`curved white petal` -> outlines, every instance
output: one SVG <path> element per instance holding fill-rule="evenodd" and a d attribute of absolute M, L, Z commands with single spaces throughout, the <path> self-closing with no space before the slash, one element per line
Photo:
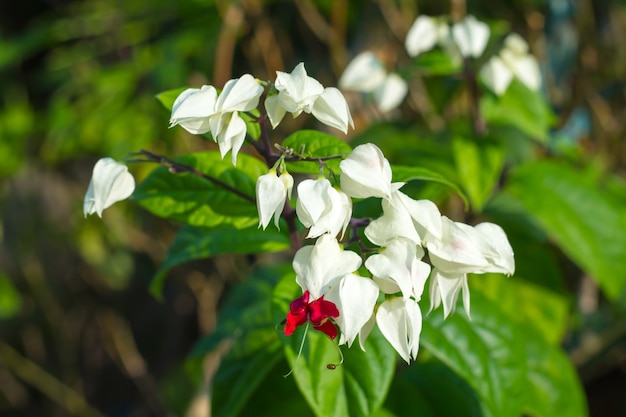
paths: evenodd
<path fill-rule="evenodd" d="M 392 202 L 397 205 L 401 204 L 409 214 L 412 220 L 415 229 L 424 243 L 430 240 L 442 238 L 442 219 L 441 214 L 436 204 L 429 200 L 424 199 L 420 200 L 415 200 L 398 190 L 392 192 Z"/>
<path fill-rule="evenodd" d="M 170 121 L 170 127 L 179 125 L 192 134 L 202 134 L 209 131 L 209 122 L 208 118 L 215 113 L 215 107 L 217 99 L 217 92 L 215 88 L 211 86 L 206 85 L 199 89 L 192 88 L 185 90 L 178 96 L 173 105 Z"/>
<path fill-rule="evenodd" d="M 231 158 L 233 165 L 236 165 L 236 157 L 245 140 L 246 130 L 245 122 L 239 117 L 237 112 L 230 113 L 230 119 L 224 129 L 216 136 L 222 158 L 225 156 L 228 151 L 232 149 Z M 221 119 L 225 120 L 226 118 Z"/>
<path fill-rule="evenodd" d="M 259 219 L 259 225 L 265 230 L 273 215 L 276 227 L 279 228 L 279 221 L 285 202 L 287 194 L 287 190 L 282 180 L 276 174 L 274 170 L 269 173 L 258 177 L 256 185 L 256 200 Z"/>
<path fill-rule="evenodd" d="M 332 187 L 330 183 L 327 179 L 314 180 L 310 179 L 306 179 L 299 183 L 297 187 L 298 195 L 296 206 L 296 213 L 298 218 L 305 227 L 310 227 L 317 222 L 327 209 L 327 204 L 330 200 L 329 191 Z"/>
<path fill-rule="evenodd" d="M 379 246 L 386 246 L 391 241 L 396 238 L 401 237 L 408 239 L 416 245 L 420 244 L 422 239 L 415 228 L 410 214 L 402 203 L 392 198 L 392 201 L 384 200 L 382 202 L 383 212 L 382 216 L 372 221 L 364 230 L 365 236 L 373 243 Z"/>
<path fill-rule="evenodd" d="M 441 240 L 435 239 L 428 241 L 426 245 L 432 265 L 442 272 L 455 274 L 480 271 L 490 264 L 481 250 L 480 242 L 478 240 L 477 233 L 473 227 L 462 223 L 455 222 L 442 215 L 442 236 Z"/>
<path fill-rule="evenodd" d="M 335 320 L 341 330 L 341 334 L 339 342 L 340 345 L 346 343 L 350 347 L 362 329 L 367 323 L 372 315 L 379 293 L 377 285 L 370 278 L 365 278 L 355 274 L 347 274 L 341 279 L 339 284 L 325 295 L 325 299 L 335 303 L 340 313 L 339 317 Z"/>
<path fill-rule="evenodd" d="M 510 68 L 506 65 L 502 59 L 497 56 L 493 56 L 481 69 L 480 74 L 484 82 L 492 91 L 498 95 L 502 95 L 506 91 L 512 80 L 513 74 Z"/>
<path fill-rule="evenodd" d="M 381 112 L 387 112 L 393 110 L 401 104 L 408 92 L 408 83 L 397 74 L 391 73 L 386 77 L 381 85 L 374 92 L 374 96 L 377 106 Z"/>
<path fill-rule="evenodd" d="M 318 96 L 313 105 L 311 112 L 320 122 L 340 130 L 345 134 L 348 130 L 348 126 L 355 127 L 349 109 L 348 105 L 342 93 L 336 88 L 332 87 L 328 87 Z"/>
<path fill-rule="evenodd" d="M 286 113 L 285 109 L 283 108 L 277 95 L 267 97 L 265 101 L 265 106 L 268 117 L 269 117 L 272 128 L 276 128 L 283 118 Z"/>
<path fill-rule="evenodd" d="M 326 233 L 336 237 L 339 233 L 341 239 L 351 218 L 352 212 L 352 201 L 346 194 L 331 187 L 330 187 L 327 194 L 329 199 L 326 203 L 326 207 L 321 217 L 312 225 L 306 238 L 314 238 Z"/>
<path fill-rule="evenodd" d="M 461 21 L 453 25 L 452 30 L 452 36 L 462 55 L 466 57 L 479 57 L 483 53 L 488 41 L 490 33 L 489 25 L 479 21 L 473 15 L 468 15 Z"/>
<path fill-rule="evenodd" d="M 384 83 L 387 74 L 383 64 L 372 51 L 367 51 L 359 54 L 348 64 L 340 78 L 338 84 L 339 88 L 345 90 L 349 90 L 367 93 L 375 90 Z"/>
<path fill-rule="evenodd" d="M 473 227 L 478 233 L 478 240 L 480 244 L 480 249 L 487 259 L 490 265 L 484 268 L 479 272 L 497 272 L 512 275 L 515 271 L 514 255 L 513 250 L 503 229 L 494 223 L 484 222 Z"/>
<path fill-rule="evenodd" d="M 374 144 L 368 143 L 356 147 L 340 164 L 341 173 L 340 182 L 342 190 L 351 197 L 357 198 L 378 197 L 389 198 L 391 194 L 391 184 L 392 172 L 388 161 L 384 156 L 381 150 Z"/>
<path fill-rule="evenodd" d="M 312 299 L 316 299 L 330 290 L 334 285 L 338 285 L 338 279 L 357 270 L 361 264 L 361 259 L 359 255 L 354 252 L 342 250 L 336 238 L 327 234 L 324 234 L 318 238 L 315 245 L 304 246 L 296 252 L 293 262 L 293 267 L 296 274 L 296 281 L 303 291 L 309 290 Z"/>
<path fill-rule="evenodd" d="M 438 40 L 438 25 L 437 20 L 429 16 L 421 15 L 414 22 L 408 32 L 405 41 L 405 46 L 409 56 L 414 57 L 433 48 L 436 44 Z"/>
<path fill-rule="evenodd" d="M 393 299 L 384 301 L 379 307 L 376 316 L 376 321 L 379 328 L 384 336 L 404 360 L 408 363 L 417 356 L 419 345 L 419 338 L 422 327 L 422 316 L 418 305 L 415 301 L 410 299 L 395 298 Z"/>
<path fill-rule="evenodd" d="M 541 76 L 541 72 L 537 61 L 531 54 L 518 58 L 514 61 L 512 69 L 516 77 L 530 89 L 533 90 L 538 90 L 541 86 L 542 81 Z"/>
<path fill-rule="evenodd" d="M 463 300 L 466 313 L 470 318 L 470 296 L 467 281 L 467 275 L 464 273 L 454 274 L 456 273 L 444 273 L 435 268 L 430 279 L 430 290 L 431 311 L 443 303 L 444 313 L 444 318 L 454 311 L 459 293 L 463 291 Z"/>
<path fill-rule="evenodd" d="M 113 204 L 127 198 L 133 193 L 135 186 L 135 182 L 133 176 L 129 173 L 126 165 L 117 162 L 111 158 L 102 158 L 95 164 L 92 175 L 89 187 L 85 196 L 84 207 L 84 213 L 86 217 L 89 214 L 97 213 L 101 218 L 103 210 L 109 207 Z"/>
<path fill-rule="evenodd" d="M 313 78 L 308 76 L 303 63 L 299 63 L 290 74 L 278 71 L 275 86 L 279 93 L 278 95 L 281 106 L 288 112 L 292 113 L 294 117 L 298 115 L 303 111 L 307 113 L 311 113 L 313 105 L 318 96 L 324 91 L 323 85 Z"/>
<path fill-rule="evenodd" d="M 221 112 L 249 111 L 257 107 L 261 95 L 263 91 L 263 87 L 255 80 L 253 76 L 249 74 L 245 74 L 241 78 L 229 80 L 225 85 L 217 101 L 216 108 Z"/>

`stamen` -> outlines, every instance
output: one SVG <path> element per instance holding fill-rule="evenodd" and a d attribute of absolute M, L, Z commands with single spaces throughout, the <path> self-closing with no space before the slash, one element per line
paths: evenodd
<path fill-rule="evenodd" d="M 334 370 L 344 362 L 344 357 L 342 352 L 339 346 L 333 343 L 333 344 L 337 349 L 340 355 L 340 362 L 336 364 L 330 363 L 326 365 L 327 369 L 332 370 Z"/>
<path fill-rule="evenodd" d="M 307 322 L 301 342 L 298 353 L 296 359 L 294 362 L 294 365 L 300 357 L 302 352 L 305 340 L 308 333 L 309 325 L 309 323 Z M 286 378 L 293 373 L 294 368 L 291 368 L 289 372 L 286 374 L 282 376 Z M 343 355 L 342 357 L 342 363 L 343 361 Z"/>

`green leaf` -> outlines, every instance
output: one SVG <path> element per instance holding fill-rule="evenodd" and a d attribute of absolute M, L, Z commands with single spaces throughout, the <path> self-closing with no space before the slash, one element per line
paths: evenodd
<path fill-rule="evenodd" d="M 173 174 L 164 167 L 158 167 L 139 186 L 132 196 L 142 206 L 158 216 L 197 226 L 211 227 L 223 224 L 230 224 L 238 228 L 245 228 L 258 223 L 258 215 L 255 203 L 238 195 L 233 192 L 202 177 L 188 173 Z M 234 167 L 229 160 L 223 160 L 217 151 L 192 154 L 176 159 L 177 162 L 190 166 L 203 173 L 214 178 L 248 196 L 253 200 L 256 193 L 256 179 L 267 171 L 265 164 L 256 158 L 243 154 L 239 155 L 238 162 L 239 167 Z"/>
<path fill-rule="evenodd" d="M 281 343 L 278 339 L 271 308 L 271 297 L 275 285 L 283 276 L 288 275 L 293 279 L 293 271 L 288 266 L 284 267 L 264 268 L 256 271 L 245 281 L 236 287 L 226 300 L 219 313 L 220 318 L 215 333 L 201 340 L 194 349 L 192 356 L 198 358 L 226 342 L 232 345 L 223 359 L 213 381 L 212 415 L 219 417 L 239 415 L 249 399 L 262 384 L 266 377 L 284 356 Z"/>
<path fill-rule="evenodd" d="M 565 333 L 569 319 L 569 303 L 566 297 L 561 294 L 543 288 L 522 279 L 516 274 L 514 278 L 506 278 L 499 274 L 485 274 L 483 275 L 472 275 L 470 279 L 472 291 L 479 291 L 494 303 L 498 303 L 500 307 L 510 318 L 527 327 L 531 327 L 548 343 L 554 346 L 559 346 Z"/>
<path fill-rule="evenodd" d="M 443 364 L 431 358 L 427 363 L 415 363 L 402 370 L 394 380 L 385 403 L 386 407 L 400 416 L 407 415 L 425 417 L 447 417 L 452 416 L 475 417 L 482 417 L 480 403 L 474 391 L 464 380 Z"/>
<path fill-rule="evenodd" d="M 482 412 L 485 417 L 511 416 L 516 417 L 529 412 L 535 417 L 549 417 L 557 415 L 565 415 L 575 417 L 586 417 L 586 408 L 582 387 L 573 366 L 559 348 L 551 345 L 531 327 L 509 315 L 517 313 L 509 308 L 503 311 L 502 306 L 507 300 L 491 301 L 475 290 L 472 294 L 472 320 L 468 321 L 462 314 L 457 313 L 444 321 L 440 310 L 428 315 L 424 321 L 421 342 L 426 349 L 464 379 L 474 389 L 482 404 Z"/>
<path fill-rule="evenodd" d="M 282 146 L 293 150 L 297 154 L 304 157 L 315 158 L 320 158 L 338 155 L 338 158 L 325 161 L 328 167 L 337 174 L 339 171 L 339 164 L 343 156 L 350 153 L 352 149 L 347 143 L 336 137 L 325 133 L 313 130 L 301 130 L 289 136 L 283 141 Z M 319 165 L 317 161 L 308 162 L 304 161 L 298 162 L 291 162 L 287 164 L 288 171 L 296 173 L 318 174 L 320 172 Z"/>
<path fill-rule="evenodd" d="M 452 59 L 450 55 L 439 49 L 435 49 L 418 55 L 413 61 L 413 66 L 412 70 L 425 75 L 448 75 L 460 72 L 462 68 L 459 62 Z"/>
<path fill-rule="evenodd" d="M 479 213 L 482 209 L 484 204 L 491 195 L 500 176 L 504 161 L 504 153 L 502 147 L 498 143 L 487 138 L 470 138 L 458 136 L 453 139 L 452 145 L 453 153 L 458 172 L 458 177 L 461 184 L 468 196 L 474 212 Z"/>
<path fill-rule="evenodd" d="M 480 101 L 481 113 L 488 124 L 499 125 L 512 125 L 533 138 L 547 143 L 549 135 L 549 129 L 555 123 L 556 118 L 540 91 L 531 90 L 518 80 L 514 79 L 504 94 L 500 97 L 490 94 L 485 94 Z"/>
<path fill-rule="evenodd" d="M 10 278 L 4 274 L 0 272 L 0 319 L 12 317 L 18 313 L 21 307 L 21 296 L 14 286 Z"/>
<path fill-rule="evenodd" d="M 616 300 L 626 287 L 626 264 L 623 260 L 626 252 L 626 234 L 618 232 L 626 229 L 626 211 L 623 204 L 601 188 L 596 182 L 589 179 L 582 173 L 564 164 L 552 162 L 532 162 L 519 167 L 512 173 L 505 190 L 523 206 L 529 217 L 535 220 L 568 256 L 595 279 L 608 297 Z"/>
<path fill-rule="evenodd" d="M 225 224 L 214 228 L 201 228 L 187 225 L 183 226 L 170 246 L 166 258 L 153 278 L 150 289 L 155 296 L 160 297 L 163 283 L 169 270 L 175 266 L 192 260 L 208 258 L 220 254 L 240 254 L 266 252 L 276 252 L 288 249 L 290 245 L 290 238 L 283 227 L 283 233 L 272 226 L 264 231 L 256 226 L 240 229 L 231 225 Z"/>
<path fill-rule="evenodd" d="M 588 415 L 584 391 L 574 367 L 564 352 L 557 348 L 549 345 L 539 338 L 530 337 L 526 340 L 528 375 L 527 391 L 524 411 L 535 417 L 550 417 L 555 416 L 584 417 Z"/>
<path fill-rule="evenodd" d="M 293 375 L 302 393 L 315 413 L 318 417 L 336 417 L 370 416 L 381 407 L 391 382 L 397 357 L 393 349 L 378 330 L 374 330 L 365 343 L 366 352 L 362 351 L 356 343 L 349 349 L 343 346 L 344 363 L 333 370 L 328 369 L 326 365 L 340 363 L 340 357 L 337 345 L 325 335 L 310 328 L 306 335 L 301 355 L 297 355 L 304 332 L 300 330 L 289 337 L 282 338 L 288 360 L 293 369 Z M 292 277 L 282 280 L 276 288 L 274 295 L 274 306 L 277 318 L 284 317 L 289 308 L 289 303 L 302 293 Z"/>
<path fill-rule="evenodd" d="M 472 318 L 470 322 L 462 312 L 451 315 L 444 321 L 442 313 L 439 309 L 424 317 L 421 339 L 421 345 L 459 375 L 465 379 L 478 395 L 482 404 L 482 410 L 485 417 L 496 417 L 505 416 L 518 417 L 521 413 L 526 380 L 526 342 L 525 335 L 515 323 L 502 314 L 499 308 L 479 293 L 473 292 L 472 297 Z"/>
<path fill-rule="evenodd" d="M 155 96 L 159 102 L 167 111 L 171 112 L 174 103 L 176 99 L 182 92 L 186 90 L 191 87 L 183 87 L 175 89 L 169 90 L 160 93 Z"/>
<path fill-rule="evenodd" d="M 392 180 L 394 182 L 407 182 L 416 180 L 423 181 L 429 181 L 439 183 L 447 186 L 451 188 L 461 197 L 466 207 L 468 206 L 468 201 L 467 197 L 456 184 L 450 181 L 442 175 L 426 168 L 414 166 L 406 166 L 392 165 L 392 173 L 393 171 Z"/>

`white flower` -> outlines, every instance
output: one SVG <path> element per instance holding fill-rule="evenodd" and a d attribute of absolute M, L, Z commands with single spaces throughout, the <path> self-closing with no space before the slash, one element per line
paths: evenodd
<path fill-rule="evenodd" d="M 378 108 L 382 113 L 387 112 L 399 106 L 406 96 L 408 92 L 408 83 L 398 75 L 394 73 L 389 73 L 381 85 L 374 92 L 374 97 Z"/>
<path fill-rule="evenodd" d="M 215 113 L 215 107 L 217 100 L 217 91 L 213 86 L 205 85 L 199 89 L 195 88 L 185 89 L 176 99 L 173 105 L 170 121 L 170 128 L 174 126 L 179 125 L 192 134 L 203 134 L 210 131 L 209 117 Z"/>
<path fill-rule="evenodd" d="M 246 130 L 246 126 L 244 121 L 237 113 L 241 111 L 249 111 L 257 107 L 263 88 L 250 74 L 246 74 L 238 79 L 229 80 L 225 85 L 223 90 L 219 96 L 215 108 L 215 112 L 210 118 L 210 124 L 212 136 L 219 146 L 222 159 L 228 151 L 232 149 L 231 159 L 234 165 L 236 164 L 236 157 L 245 140 Z"/>
<path fill-rule="evenodd" d="M 489 26 L 483 22 L 479 21 L 472 15 L 468 15 L 461 21 L 456 23 L 452 26 L 451 33 L 454 40 L 460 52 L 463 57 L 472 57 L 476 58 L 482 55 L 487 44 L 490 34 Z"/>
<path fill-rule="evenodd" d="M 470 311 L 469 296 L 469 291 L 467 283 L 467 273 L 484 273 L 491 272 L 504 273 L 509 275 L 514 273 L 514 255 L 505 233 L 502 228 L 492 223 L 482 223 L 473 227 L 462 223 L 454 222 L 446 217 L 442 217 L 442 238 L 428 241 L 426 246 L 429 252 L 429 257 L 434 268 L 430 283 L 431 309 L 437 308 L 443 301 L 445 317 L 454 310 L 459 291 L 463 292 L 464 307 L 468 316 Z"/>
<path fill-rule="evenodd" d="M 268 174 L 263 175 L 258 178 L 256 186 L 256 198 L 259 217 L 259 225 L 265 230 L 273 215 L 275 225 L 279 230 L 279 220 L 287 197 L 290 197 L 293 186 L 293 177 L 287 172 L 283 172 L 279 178 L 273 168 Z"/>
<path fill-rule="evenodd" d="M 371 222 L 364 230 L 366 237 L 373 243 L 379 246 L 386 246 L 388 242 L 398 237 L 403 237 L 419 245 L 434 239 L 440 239 L 442 234 L 441 215 L 436 205 L 431 200 L 414 200 L 396 188 L 403 183 L 392 183 L 391 199 L 382 200 L 383 215 Z"/>
<path fill-rule="evenodd" d="M 90 183 L 84 199 L 84 213 L 85 217 L 96 212 L 101 218 L 103 210 L 109 207 L 116 202 L 126 199 L 133 193 L 135 186 L 135 182 L 133 176 L 129 173 L 126 165 L 117 162 L 110 158 L 101 158 L 95 165 Z"/>
<path fill-rule="evenodd" d="M 374 144 L 369 143 L 358 146 L 349 154 L 347 158 L 340 162 L 341 175 L 340 178 L 341 189 L 350 196 L 356 198 L 378 197 L 385 198 L 390 198 L 392 189 L 391 183 L 392 173 L 390 165 L 380 149 Z"/>
<path fill-rule="evenodd" d="M 420 246 L 416 246 L 415 243 L 403 238 L 399 237 L 394 239 L 378 254 L 373 255 L 368 258 L 365 263 L 366 268 L 372 273 L 374 280 L 378 285 L 381 291 L 387 294 L 394 294 L 400 291 L 405 299 L 412 297 L 417 301 L 420 300 L 426 281 L 430 272 L 430 266 L 420 260 L 424 255 L 424 251 Z"/>
<path fill-rule="evenodd" d="M 178 96 L 173 106 L 170 127 L 180 125 L 192 134 L 202 134 L 210 131 L 214 139 L 218 143 L 222 157 L 230 150 L 232 150 L 232 162 L 236 165 L 236 157 L 245 140 L 246 128 L 244 120 L 239 116 L 238 112 L 251 110 L 257 107 L 263 88 L 251 75 L 245 74 L 241 78 L 229 80 L 225 85 L 219 97 L 215 88 L 211 86 L 204 86 L 200 89 L 187 89 Z"/>
<path fill-rule="evenodd" d="M 348 64 L 339 80 L 338 84 L 341 89 L 363 92 L 372 92 L 378 88 L 385 80 L 387 73 L 382 62 L 378 59 L 374 53 L 370 51 L 366 51 L 359 54 Z"/>
<path fill-rule="evenodd" d="M 347 133 L 348 126 L 354 126 L 347 103 L 340 91 L 335 88 L 325 88 L 315 79 L 307 75 L 304 64 L 300 62 L 290 74 L 278 70 L 275 85 L 278 94 L 268 96 L 264 104 L 273 129 L 279 124 L 286 112 L 291 113 L 293 117 L 297 117 L 303 112 L 314 115 L 319 121 L 329 126 L 334 127 Z"/>
<path fill-rule="evenodd" d="M 415 21 L 407 34 L 405 41 L 405 46 L 409 55 L 414 57 L 437 46 L 441 47 L 452 59 L 456 61 L 463 57 L 479 57 L 484 52 L 490 33 L 489 26 L 477 20 L 474 16 L 468 15 L 463 20 L 456 23 L 450 29 L 444 20 L 427 16 L 419 16 Z"/>
<path fill-rule="evenodd" d="M 421 14 L 414 22 L 408 32 L 405 41 L 405 46 L 410 57 L 414 57 L 433 48 L 444 39 L 449 36 L 449 30 L 447 24 L 440 19 L 427 16 Z"/>
<path fill-rule="evenodd" d="M 384 336 L 404 360 L 409 364 L 411 359 L 415 359 L 417 355 L 419 347 L 419 339 L 422 328 L 422 315 L 416 300 L 397 297 L 390 300 L 385 300 L 379 307 L 376 314 L 376 323 Z"/>
<path fill-rule="evenodd" d="M 408 83 L 398 75 L 394 73 L 387 74 L 383 64 L 374 53 L 367 51 L 356 56 L 349 64 L 340 78 L 338 86 L 342 89 L 372 94 L 378 108 L 381 112 L 387 112 L 399 106 L 402 101 L 408 92 Z"/>
<path fill-rule="evenodd" d="M 308 291 L 312 299 L 318 299 L 323 296 L 325 300 L 334 303 L 337 307 L 340 313 L 336 321 L 341 331 L 340 344 L 346 343 L 351 344 L 372 315 L 378 292 L 376 284 L 370 279 L 353 274 L 361 265 L 361 257 L 354 252 L 342 250 L 335 237 L 325 233 L 316 242 L 314 246 L 305 246 L 296 253 L 293 262 L 293 267 L 296 273 L 296 280 L 303 292 Z"/>
<path fill-rule="evenodd" d="M 508 36 L 505 40 L 503 49 L 486 63 L 481 70 L 481 75 L 483 80 L 488 87 L 498 95 L 502 95 L 506 90 L 510 84 L 513 78 L 517 78 L 531 90 L 538 90 L 541 86 L 541 74 L 537 60 L 528 51 L 528 45 L 525 40 L 518 35 L 513 33 Z"/>
<path fill-rule="evenodd" d="M 299 219 L 305 227 L 310 228 L 307 238 L 314 238 L 326 233 L 335 236 L 340 233 L 342 237 L 350 220 L 352 212 L 352 203 L 350 198 L 344 193 L 333 188 L 328 180 L 324 178 L 316 180 L 305 180 L 298 184 L 298 198 L 296 204 L 296 212 Z"/>

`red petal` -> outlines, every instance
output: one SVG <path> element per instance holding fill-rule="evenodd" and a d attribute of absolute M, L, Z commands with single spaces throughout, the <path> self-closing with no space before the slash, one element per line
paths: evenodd
<path fill-rule="evenodd" d="M 314 329 L 321 331 L 326 334 L 329 338 L 333 339 L 337 336 L 338 332 L 338 331 L 334 324 L 330 321 L 325 321 L 324 323 L 318 326 L 314 326 Z"/>
<path fill-rule="evenodd" d="M 306 313 L 298 314 L 294 314 L 291 312 L 287 313 L 286 323 L 284 329 L 284 334 L 289 337 L 295 330 L 298 326 L 303 324 L 307 322 L 307 317 Z"/>
<path fill-rule="evenodd" d="M 319 299 L 315 300 L 309 304 L 309 317 L 311 321 L 314 325 L 318 325 L 330 317 L 335 318 L 339 317 L 339 312 L 335 304 L 329 301 L 324 300 L 322 295 Z"/>

